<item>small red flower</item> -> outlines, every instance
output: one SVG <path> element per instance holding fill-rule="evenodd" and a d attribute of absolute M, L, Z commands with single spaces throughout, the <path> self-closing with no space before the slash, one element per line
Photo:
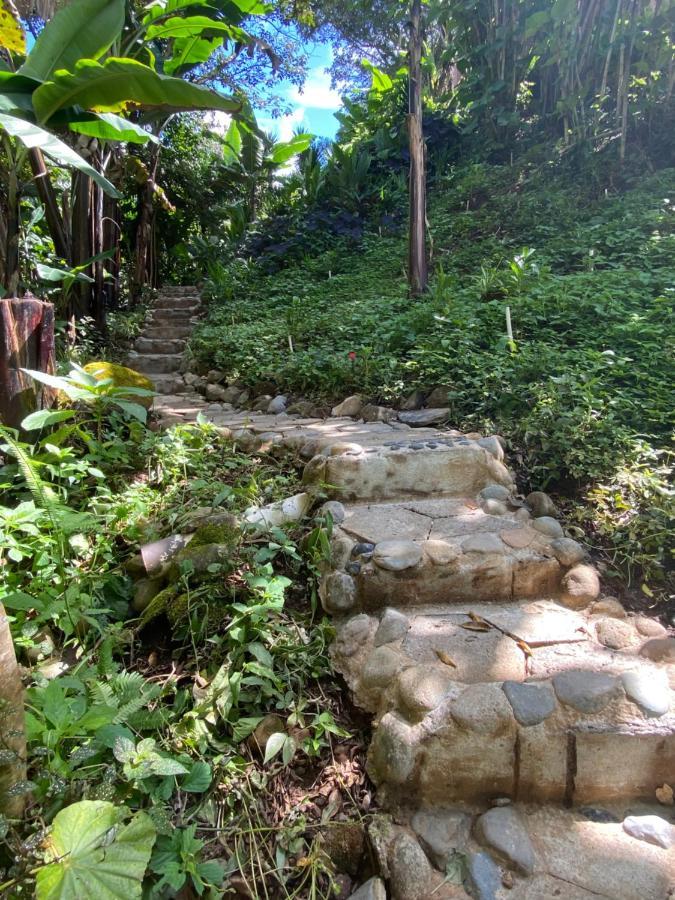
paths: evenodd
<path fill-rule="evenodd" d="M 351 351 L 348 353 L 348 357 L 352 362 L 356 360 L 357 355 L 355 351 Z"/>

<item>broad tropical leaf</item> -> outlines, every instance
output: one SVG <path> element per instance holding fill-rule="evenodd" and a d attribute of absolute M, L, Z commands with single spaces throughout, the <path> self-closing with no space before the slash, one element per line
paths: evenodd
<path fill-rule="evenodd" d="M 26 53 L 26 45 L 25 36 L 18 17 L 16 10 L 10 0 L 0 0 L 0 47 L 5 49 L 12 53 L 23 55 Z"/>
<path fill-rule="evenodd" d="M 19 111 L 30 114 L 33 112 L 32 101 L 32 93 L 39 85 L 38 81 L 7 71 L 0 71 L 0 111 L 6 112 Z"/>
<path fill-rule="evenodd" d="M 68 126 L 71 131 L 83 134 L 103 140 L 144 144 L 150 141 L 158 143 L 158 138 L 138 125 L 113 113 L 85 113 L 68 117 Z"/>
<path fill-rule="evenodd" d="M 141 810 L 126 825 L 121 822 L 120 810 L 110 802 L 85 800 L 68 806 L 56 815 L 51 833 L 47 840 L 47 857 L 52 861 L 38 871 L 36 882 L 36 900 L 80 900 L 85 897 L 100 900 L 134 900 L 141 897 L 142 880 L 149 861 L 156 836 L 155 826 L 149 816 Z"/>
<path fill-rule="evenodd" d="M 233 21 L 233 13 L 236 9 L 239 14 L 239 20 L 249 15 L 260 15 L 271 10 L 271 6 L 258 0 L 213 0 L 210 6 L 214 14 L 226 14 L 229 21 Z M 146 7 L 146 14 L 143 20 L 145 25 L 171 14 L 194 7 L 202 14 L 209 14 L 204 12 L 204 3 L 197 0 L 157 0 Z"/>
<path fill-rule="evenodd" d="M 74 150 L 51 133 L 28 121 L 12 116 L 0 112 L 0 127 L 19 140 L 29 149 L 38 148 L 59 165 L 75 168 L 89 176 L 111 197 L 117 198 L 121 196 L 110 182 L 87 162 Z"/>
<path fill-rule="evenodd" d="M 231 123 L 225 136 L 225 141 L 223 149 L 223 160 L 226 165 L 234 164 L 239 159 L 242 148 L 242 135 L 237 123 L 234 119 Z"/>
<path fill-rule="evenodd" d="M 33 94 L 33 103 L 39 121 L 46 122 L 58 110 L 77 105 L 98 112 L 120 112 L 128 107 L 137 105 L 145 108 L 173 112 L 201 109 L 216 109 L 228 112 L 236 112 L 242 105 L 234 99 L 177 78 L 160 75 L 149 67 L 135 60 L 118 58 L 108 58 L 103 65 L 93 60 L 81 60 L 75 67 L 74 72 L 61 72 L 54 75 L 54 80 L 41 85 Z"/>
<path fill-rule="evenodd" d="M 283 165 L 295 156 L 304 151 L 309 147 L 314 136 L 305 132 L 294 136 L 291 140 L 284 142 L 279 142 L 274 145 L 266 160 L 274 165 Z"/>
<path fill-rule="evenodd" d="M 164 62 L 164 72 L 168 75 L 175 75 L 209 60 L 212 55 L 223 43 L 223 37 L 208 39 L 195 36 L 190 38 L 175 39 L 172 45 L 173 56 Z"/>
<path fill-rule="evenodd" d="M 25 63 L 19 70 L 20 74 L 46 82 L 59 69 L 72 70 L 79 59 L 98 59 L 106 52 L 121 33 L 124 25 L 125 0 L 74 0 L 65 6 L 48 22 L 39 36 Z"/>
<path fill-rule="evenodd" d="M 230 39 L 246 42 L 248 35 L 241 29 L 223 22 L 216 21 L 205 16 L 190 16 L 188 17 L 172 17 L 166 20 L 148 27 L 146 34 L 146 39 L 151 40 L 157 39 L 161 40 L 201 36 L 213 37 L 220 33 Z"/>

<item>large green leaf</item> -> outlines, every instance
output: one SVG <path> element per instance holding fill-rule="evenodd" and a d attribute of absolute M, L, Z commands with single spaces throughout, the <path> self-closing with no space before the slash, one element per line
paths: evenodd
<path fill-rule="evenodd" d="M 228 112 L 238 111 L 242 105 L 234 99 L 177 78 L 160 75 L 149 67 L 135 60 L 118 58 L 108 58 L 103 65 L 93 60 L 82 60 L 77 64 L 73 73 L 65 72 L 57 73 L 53 80 L 40 86 L 33 95 L 33 103 L 39 121 L 45 122 L 58 110 L 78 105 L 86 109 L 98 112 L 120 112 L 130 105 L 171 112 L 199 109 L 216 109 Z"/>
<path fill-rule="evenodd" d="M 87 162 L 74 150 L 51 133 L 28 121 L 12 116 L 0 112 L 0 127 L 19 140 L 29 149 L 38 148 L 56 163 L 66 167 L 73 167 L 86 174 L 93 180 L 110 196 L 116 198 L 120 195 L 111 183 Z"/>
<path fill-rule="evenodd" d="M 161 40 L 202 36 L 212 37 L 221 34 L 231 39 L 245 42 L 249 36 L 241 29 L 223 22 L 216 21 L 205 16 L 195 16 L 183 17 L 175 16 L 156 24 L 149 26 L 146 33 L 146 39 L 151 40 L 157 39 Z"/>
<path fill-rule="evenodd" d="M 68 116 L 68 126 L 71 131 L 83 134 L 103 140 L 144 144 L 150 141 L 158 144 L 158 138 L 138 125 L 113 113 L 84 113 Z"/>
<path fill-rule="evenodd" d="M 237 162 L 240 156 L 242 149 L 242 137 L 240 129 L 236 121 L 232 120 L 226 134 L 223 149 L 223 160 L 226 166 Z"/>
<path fill-rule="evenodd" d="M 260 15 L 272 10 L 272 6 L 258 0 L 212 0 L 205 12 L 205 3 L 200 0 L 157 0 L 146 7 L 146 14 L 143 20 L 144 25 L 176 12 L 193 8 L 195 12 L 205 15 L 213 14 L 223 16 L 230 22 L 239 21 L 244 17 L 250 15 Z"/>
<path fill-rule="evenodd" d="M 32 93 L 40 83 L 32 79 L 7 71 L 0 71 L 0 111 L 4 112 L 19 111 L 32 114 Z"/>
<path fill-rule="evenodd" d="M 62 8 L 44 27 L 26 61 L 18 73 L 45 82 L 55 71 L 62 69 L 72 70 L 80 59 L 97 59 L 105 53 L 121 33 L 124 24 L 125 0 L 74 0 Z"/>
<path fill-rule="evenodd" d="M 175 39 L 172 44 L 172 57 L 164 62 L 164 72 L 168 75 L 175 75 L 207 61 L 212 55 L 223 43 L 223 37 L 208 39 L 197 36 Z"/>
<path fill-rule="evenodd" d="M 36 900 L 81 900 L 86 897 L 101 900 L 134 900 L 141 897 L 142 881 L 156 837 L 155 827 L 149 816 L 142 811 L 135 814 L 127 825 L 121 823 L 121 811 L 110 802 L 85 800 L 68 806 L 56 815 L 51 833 L 47 840 L 47 864 L 38 871 L 36 882 Z"/>
<path fill-rule="evenodd" d="M 276 143 L 273 147 L 270 154 L 266 158 L 266 162 L 276 165 L 283 165 L 295 156 L 304 151 L 310 146 L 313 135 L 306 133 L 295 135 L 290 141 Z"/>

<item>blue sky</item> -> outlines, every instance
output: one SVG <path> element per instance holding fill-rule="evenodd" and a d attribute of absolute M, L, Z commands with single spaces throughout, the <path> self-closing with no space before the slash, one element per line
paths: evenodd
<path fill-rule="evenodd" d="M 307 48 L 308 56 L 308 68 L 306 81 L 302 89 L 289 83 L 281 82 L 281 92 L 287 100 L 293 111 L 284 117 L 273 118 L 268 111 L 258 113 L 258 124 L 281 140 L 288 140 L 297 128 L 321 136 L 334 137 L 339 124 L 333 115 L 341 106 L 340 95 L 330 87 L 330 77 L 325 70 L 332 62 L 332 51 L 330 45 L 316 43 Z"/>

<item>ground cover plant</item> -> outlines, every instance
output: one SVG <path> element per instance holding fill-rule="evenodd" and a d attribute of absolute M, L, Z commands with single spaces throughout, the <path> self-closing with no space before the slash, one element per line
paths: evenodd
<path fill-rule="evenodd" d="M 434 182 L 429 216 L 436 271 L 428 296 L 410 302 L 402 266 L 405 235 L 368 232 L 355 252 L 349 241 L 287 263 L 280 271 L 266 272 L 266 260 L 233 259 L 220 283 L 213 284 L 209 314 L 192 339 L 191 348 L 201 366 L 222 368 L 230 379 L 250 384 L 272 379 L 280 389 L 332 401 L 357 391 L 385 403 L 397 403 L 415 388 L 445 387 L 453 425 L 470 429 L 498 431 L 510 441 L 529 477 L 525 488 L 550 489 L 585 501 L 571 510 L 594 544 L 608 549 L 610 572 L 627 574 L 635 584 L 662 585 L 668 561 L 667 522 L 672 499 L 668 483 L 670 461 L 673 303 L 675 299 L 672 262 L 675 239 L 675 172 L 670 168 L 650 175 L 628 174 L 622 191 L 605 189 L 567 166 L 527 159 L 513 165 L 456 164 Z M 505 305 L 510 308 L 515 342 L 509 343 L 505 322 Z"/>
<path fill-rule="evenodd" d="M 368 808 L 360 752 L 348 729 L 350 719 L 331 676 L 326 650 L 332 632 L 317 609 L 314 576 L 325 552 L 328 521 L 319 520 L 308 534 L 278 528 L 266 535 L 233 528 L 233 517 L 250 505 L 289 495 L 298 479 L 292 460 L 244 456 L 210 425 L 187 426 L 156 435 L 145 427 L 143 408 L 100 380 L 94 396 L 82 398 L 88 375 L 76 366 L 59 385 L 81 400 L 78 406 L 32 417 L 28 440 L 2 430 L 2 593 L 20 660 L 32 665 L 26 698 L 27 774 L 14 791 L 28 797 L 23 820 L 1 819 L 4 896 L 76 897 L 82 889 L 97 894 L 105 883 L 90 864 L 113 833 L 119 850 L 106 878 L 115 896 L 164 896 L 186 890 L 190 895 L 219 896 L 228 886 L 271 891 L 273 896 L 331 896 L 334 868 L 322 845 L 333 821 L 338 834 Z M 182 551 L 155 599 L 138 597 L 145 582 L 134 581 L 140 544 L 180 531 L 194 533 L 191 551 Z M 58 861 L 65 852 L 72 861 L 66 869 Z M 47 844 L 45 822 L 52 825 Z"/>

